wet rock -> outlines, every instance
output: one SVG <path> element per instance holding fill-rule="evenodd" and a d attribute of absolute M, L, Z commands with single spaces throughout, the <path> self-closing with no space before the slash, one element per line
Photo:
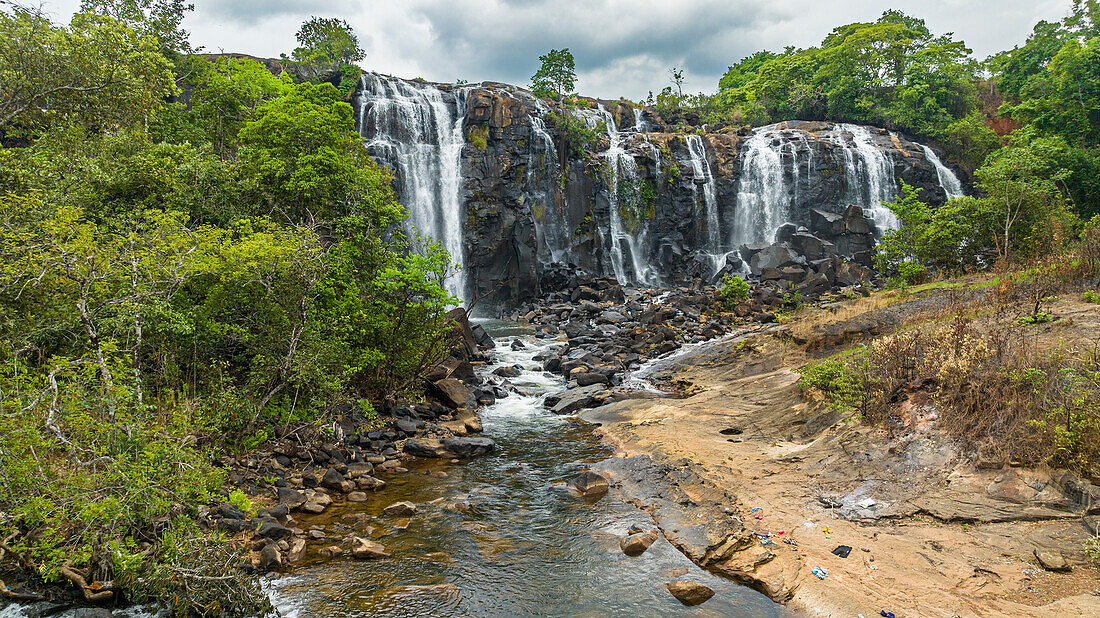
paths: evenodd
<path fill-rule="evenodd" d="M 417 507 L 414 503 L 407 501 L 402 501 L 389 505 L 383 509 L 383 513 L 388 516 L 409 516 L 415 514 L 417 511 Z"/>
<path fill-rule="evenodd" d="M 572 487 L 582 496 L 587 497 L 596 497 L 601 496 L 607 493 L 609 486 L 607 479 L 599 473 L 590 470 L 583 473 L 574 479 L 571 483 Z"/>
<path fill-rule="evenodd" d="M 356 479 L 356 484 L 359 489 L 373 492 L 382 490 L 386 485 L 385 481 L 373 476 L 367 476 Z"/>
<path fill-rule="evenodd" d="M 456 457 L 463 458 L 467 458 L 494 453 L 496 449 L 496 445 L 494 441 L 488 438 L 482 437 L 456 437 L 454 438 L 444 438 L 442 441 L 442 446 Z"/>
<path fill-rule="evenodd" d="M 701 604 L 713 597 L 714 593 L 713 589 L 703 584 L 692 581 L 673 581 L 665 584 L 670 593 L 675 597 L 683 604 L 689 606 L 693 606 Z"/>
<path fill-rule="evenodd" d="M 454 378 L 448 378 L 435 382 L 431 382 L 429 389 L 443 404 L 453 409 L 463 406 L 472 407 L 476 406 L 476 400 L 471 390 L 460 381 Z"/>
<path fill-rule="evenodd" d="M 592 385 L 569 389 L 546 397 L 544 405 L 556 414 L 571 414 L 580 410 L 600 406 L 611 396 L 603 384 L 593 384 Z"/>
<path fill-rule="evenodd" d="M 319 549 L 317 553 L 324 557 L 330 559 L 342 555 L 344 550 L 340 546 L 333 545 Z"/>
<path fill-rule="evenodd" d="M 608 377 L 602 374 L 593 372 L 582 372 L 571 377 L 582 387 L 596 384 L 606 384 L 609 382 Z"/>
<path fill-rule="evenodd" d="M 624 537 L 620 542 L 620 547 L 624 554 L 631 557 L 635 557 L 640 555 L 646 551 L 657 539 L 657 535 L 655 531 L 649 532 L 637 532 Z"/>
<path fill-rule="evenodd" d="M 265 572 L 277 571 L 282 568 L 283 562 L 283 558 L 282 554 L 274 543 L 268 543 L 261 550 L 258 559 L 257 567 L 260 571 Z"/>
<path fill-rule="evenodd" d="M 493 372 L 494 375 L 510 378 L 520 376 L 522 373 L 522 368 L 517 365 L 512 366 L 508 366 L 496 368 Z"/>
<path fill-rule="evenodd" d="M 360 537 L 353 537 L 350 553 L 352 557 L 359 559 L 372 559 L 386 557 L 390 557 L 390 554 L 386 552 L 384 546 L 373 541 Z"/>
<path fill-rule="evenodd" d="M 418 439 L 405 441 L 404 452 L 415 457 L 434 458 L 467 458 L 491 453 L 495 451 L 497 445 L 491 439 L 480 437 L 448 437 L 441 440 L 435 439 Z"/>
<path fill-rule="evenodd" d="M 361 477 L 368 476 L 373 473 L 374 465 L 368 462 L 356 462 L 348 465 L 347 476 L 348 478 L 357 479 Z"/>
<path fill-rule="evenodd" d="M 354 503 L 366 502 L 368 499 L 367 493 L 360 491 L 354 491 L 347 494 L 347 501 Z"/>
<path fill-rule="evenodd" d="M 296 538 L 290 545 L 283 562 L 290 563 L 295 563 L 300 561 L 304 558 L 306 546 L 306 540 L 301 538 Z"/>

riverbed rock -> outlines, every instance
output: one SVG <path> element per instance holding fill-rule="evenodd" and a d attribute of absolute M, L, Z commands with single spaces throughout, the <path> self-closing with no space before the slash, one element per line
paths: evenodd
<path fill-rule="evenodd" d="M 620 542 L 620 547 L 624 554 L 631 557 L 635 557 L 640 555 L 646 551 L 655 541 L 657 538 L 656 530 L 648 532 L 637 532 L 626 536 Z"/>
<path fill-rule="evenodd" d="M 306 496 L 301 492 L 289 487 L 279 487 L 277 490 L 277 499 L 280 504 L 284 504 L 292 510 L 300 507 L 306 503 Z"/>
<path fill-rule="evenodd" d="M 606 478 L 599 473 L 589 470 L 574 478 L 570 485 L 583 497 L 597 497 L 606 494 L 609 488 L 609 484 Z"/>
<path fill-rule="evenodd" d="M 570 389 L 546 396 L 544 406 L 550 409 L 553 413 L 561 415 L 572 414 L 583 409 L 597 407 L 605 402 L 610 397 L 610 393 L 603 384 L 593 384 Z"/>
<path fill-rule="evenodd" d="M 448 378 L 438 381 L 429 383 L 430 387 L 429 390 L 445 405 L 453 409 L 463 406 L 472 407 L 476 406 L 476 400 L 471 390 L 464 384 L 460 381 L 454 378 Z"/>
<path fill-rule="evenodd" d="M 288 538 L 294 534 L 292 530 L 273 521 L 266 521 L 261 523 L 255 534 L 256 537 L 276 541 Z"/>
<path fill-rule="evenodd" d="M 413 515 L 417 512 L 417 508 L 416 504 L 408 501 L 394 503 L 389 505 L 383 509 L 383 514 L 390 516 L 397 516 L 401 517 Z"/>
<path fill-rule="evenodd" d="M 441 439 L 410 439 L 404 443 L 404 452 L 415 457 L 434 458 L 466 458 L 493 453 L 497 449 L 494 441 L 488 438 L 480 437 L 449 437 Z"/>
<path fill-rule="evenodd" d="M 703 584 L 692 581 L 673 581 L 665 584 L 670 593 L 686 606 L 693 606 L 701 604 L 705 602 L 714 596 L 714 590 Z"/>
<path fill-rule="evenodd" d="M 262 572 L 267 572 L 276 571 L 282 568 L 283 562 L 283 557 L 277 546 L 273 543 L 267 543 L 260 551 L 256 567 Z"/>
<path fill-rule="evenodd" d="M 391 553 L 387 553 L 384 546 L 376 542 L 360 537 L 353 537 L 350 553 L 351 556 L 358 559 L 372 559 L 386 557 L 390 557 Z"/>
<path fill-rule="evenodd" d="M 338 492 L 343 491 L 343 485 L 345 480 L 342 474 L 331 468 L 329 468 L 325 473 L 320 482 L 320 486 Z"/>
<path fill-rule="evenodd" d="M 453 437 L 442 439 L 442 446 L 456 457 L 461 458 L 469 458 L 493 453 L 496 449 L 496 445 L 494 441 L 488 438 L 482 437 Z"/>

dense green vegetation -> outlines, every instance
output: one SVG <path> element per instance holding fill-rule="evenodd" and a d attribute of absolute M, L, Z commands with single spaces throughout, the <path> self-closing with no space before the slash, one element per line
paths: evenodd
<path fill-rule="evenodd" d="M 216 451 L 253 448 L 267 439 L 275 425 L 293 422 L 322 423 L 333 407 L 346 402 L 365 412 L 406 392 L 424 369 L 442 357 L 446 336 L 443 311 L 454 301 L 441 287 L 452 266 L 446 251 L 399 232 L 404 210 L 394 199 L 390 173 L 373 162 L 354 128 L 352 110 L 329 78 L 334 70 L 363 57 L 342 23 L 319 19 L 305 24 L 293 56 L 293 74 L 274 75 L 257 61 L 191 54 L 179 22 L 187 6 L 172 0 L 88 1 L 68 26 L 54 24 L 33 8 L 0 7 L 0 288 L 0 533 L 5 553 L 47 580 L 115 582 L 85 595 L 126 593 L 131 600 L 156 599 L 180 614 L 253 611 L 267 603 L 253 583 L 224 571 L 241 558 L 194 526 L 198 506 L 226 498 L 222 470 L 212 464 Z"/>

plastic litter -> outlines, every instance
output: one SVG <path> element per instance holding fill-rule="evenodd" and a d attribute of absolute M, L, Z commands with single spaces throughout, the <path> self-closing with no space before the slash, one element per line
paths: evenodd
<path fill-rule="evenodd" d="M 851 546 L 844 545 L 840 545 L 834 549 L 831 553 L 838 556 L 842 558 L 847 558 L 852 550 Z"/>
<path fill-rule="evenodd" d="M 811 572 L 820 580 L 824 580 L 828 576 L 828 572 L 823 568 L 819 566 L 816 566 L 811 569 Z"/>
<path fill-rule="evenodd" d="M 829 526 L 825 526 L 822 530 L 823 533 L 827 535 L 831 535 L 832 534 L 832 530 Z"/>
<path fill-rule="evenodd" d="M 885 610 L 881 610 L 880 612 L 880 616 L 884 618 L 896 618 L 894 613 L 893 612 L 889 612 Z"/>

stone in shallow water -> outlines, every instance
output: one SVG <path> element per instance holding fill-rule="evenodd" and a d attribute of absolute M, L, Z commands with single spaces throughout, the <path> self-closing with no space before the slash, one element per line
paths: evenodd
<path fill-rule="evenodd" d="M 699 605 L 714 596 L 714 591 L 709 587 L 701 583 L 690 581 L 675 581 L 666 583 L 666 588 L 683 604 L 689 606 Z"/>
<path fill-rule="evenodd" d="M 582 496 L 587 497 L 596 497 L 601 496 L 607 493 L 609 485 L 607 479 L 598 473 L 591 471 L 586 471 L 574 479 L 571 484 L 574 489 Z"/>
<path fill-rule="evenodd" d="M 414 503 L 407 501 L 402 501 L 390 505 L 384 508 L 383 513 L 388 516 L 407 516 L 415 514 L 417 512 L 417 508 Z"/>
<path fill-rule="evenodd" d="M 351 555 L 358 559 L 369 559 L 383 557 L 388 557 L 391 555 L 386 552 L 384 546 L 380 544 L 361 537 L 354 537 L 352 542 Z"/>
<path fill-rule="evenodd" d="M 649 548 L 657 538 L 655 533 L 652 532 L 648 533 L 637 533 L 631 534 L 623 538 L 620 542 L 620 547 L 624 554 L 631 557 L 639 556 Z"/>

